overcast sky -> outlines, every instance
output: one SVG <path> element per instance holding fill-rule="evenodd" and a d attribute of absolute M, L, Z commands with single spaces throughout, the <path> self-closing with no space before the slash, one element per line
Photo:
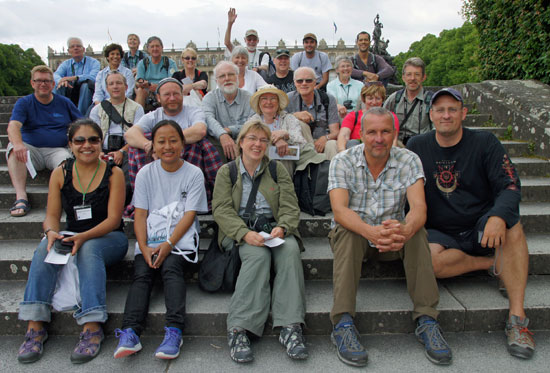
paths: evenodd
<path fill-rule="evenodd" d="M 143 42 L 148 36 L 157 35 L 163 40 L 165 48 L 183 48 L 191 39 L 199 47 L 222 45 L 227 22 L 227 12 L 230 6 L 237 9 L 238 18 L 233 28 L 232 36 L 242 40 L 245 30 L 253 28 L 258 31 L 261 45 L 276 45 L 281 38 L 291 47 L 297 39 L 299 46 L 304 33 L 314 32 L 319 39 L 324 38 L 330 46 L 341 38 L 348 44 L 353 44 L 356 34 L 363 29 L 372 33 L 374 16 L 378 13 L 383 24 L 382 37 L 390 40 L 388 51 L 393 55 L 408 50 L 411 43 L 430 33 L 437 35 L 443 30 L 461 26 L 464 21 L 460 14 L 462 0 L 351 0 L 347 1 L 305 0 L 252 1 L 248 0 L 225 1 L 221 0 L 64 0 L 0 0 L 0 43 L 18 44 L 24 49 L 32 47 L 46 60 L 48 45 L 57 51 L 62 51 L 68 36 L 80 36 L 86 47 L 89 43 L 97 51 L 110 42 L 119 42 L 126 49 L 126 35 L 131 32 L 139 35 Z M 333 21 L 338 27 L 335 35 Z"/>

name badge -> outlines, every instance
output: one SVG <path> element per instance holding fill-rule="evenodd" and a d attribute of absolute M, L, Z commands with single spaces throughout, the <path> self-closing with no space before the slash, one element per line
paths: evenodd
<path fill-rule="evenodd" d="M 92 209 L 91 205 L 81 205 L 79 206 L 74 206 L 74 211 L 76 220 L 78 221 L 87 220 L 92 218 Z"/>

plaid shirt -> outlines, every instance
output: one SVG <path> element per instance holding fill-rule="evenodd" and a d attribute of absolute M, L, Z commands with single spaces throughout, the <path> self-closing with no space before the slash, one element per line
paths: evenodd
<path fill-rule="evenodd" d="M 216 176 L 219 169 L 223 164 L 217 150 L 206 138 L 194 144 L 186 144 L 181 157 L 186 161 L 198 167 L 203 171 L 208 203 L 208 210 L 211 211 L 211 203 L 213 190 Z M 152 161 L 152 158 L 146 154 L 144 150 L 131 147 L 129 147 L 128 156 L 128 170 L 132 188 L 135 188 L 135 178 L 138 172 L 143 166 Z M 151 133 L 145 133 L 144 135 L 149 141 L 151 138 Z"/>
<path fill-rule="evenodd" d="M 364 153 L 364 143 L 337 154 L 330 163 L 328 191 L 339 188 L 349 190 L 349 208 L 356 212 L 367 224 L 375 226 L 388 219 L 403 220 L 405 215 L 404 211 L 407 188 L 414 184 L 419 179 L 425 180 L 421 161 L 415 153 L 402 148 L 393 147 L 385 167 L 375 181 L 367 165 Z"/>

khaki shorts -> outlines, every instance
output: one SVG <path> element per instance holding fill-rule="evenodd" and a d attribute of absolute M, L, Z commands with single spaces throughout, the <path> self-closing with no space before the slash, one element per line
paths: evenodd
<path fill-rule="evenodd" d="M 54 169 L 71 156 L 67 148 L 63 147 L 51 148 L 41 147 L 41 148 L 33 146 L 24 142 L 25 147 L 30 151 L 30 155 L 31 161 L 36 171 L 42 170 L 46 168 L 50 170 Z M 8 159 L 10 153 L 13 148 L 11 141 L 8 145 L 6 155 L 6 159 Z"/>

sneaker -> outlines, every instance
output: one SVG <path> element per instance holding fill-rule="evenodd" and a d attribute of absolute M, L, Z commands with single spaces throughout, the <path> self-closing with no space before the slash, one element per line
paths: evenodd
<path fill-rule="evenodd" d="M 165 327 L 165 336 L 163 341 L 157 349 L 154 356 L 161 359 L 174 359 L 178 357 L 180 353 L 180 348 L 182 345 L 182 332 L 180 329 L 173 327 Z"/>
<path fill-rule="evenodd" d="M 71 362 L 75 364 L 79 364 L 88 362 L 95 358 L 99 354 L 101 343 L 104 339 L 104 334 L 101 328 L 95 332 L 91 332 L 90 330 L 80 333 L 80 339 L 72 353 L 70 357 Z M 93 343 L 92 338 L 96 337 L 99 336 L 99 343 Z"/>
<path fill-rule="evenodd" d="M 30 329 L 25 335 L 25 339 L 18 352 L 18 361 L 22 363 L 32 363 L 37 361 L 41 358 L 43 351 L 43 345 L 46 341 L 48 339 L 48 335 L 45 329 L 37 331 Z"/>
<path fill-rule="evenodd" d="M 507 337 L 508 351 L 511 355 L 519 358 L 528 359 L 533 356 L 535 348 L 535 344 L 532 332 L 527 329 L 529 321 L 527 317 L 522 320 L 519 316 L 511 315 L 506 324 L 505 332 Z"/>
<path fill-rule="evenodd" d="M 122 358 L 133 354 L 141 350 L 142 348 L 139 337 L 134 331 L 133 329 L 129 328 L 123 330 L 116 328 L 115 333 L 116 338 L 119 338 L 119 342 L 117 347 L 114 353 L 114 358 Z"/>
<path fill-rule="evenodd" d="M 252 350 L 251 350 L 249 338 L 247 336 L 245 330 L 239 330 L 233 327 L 228 333 L 228 344 L 230 348 L 230 356 L 232 360 L 238 363 L 245 363 L 250 362 L 254 359 Z"/>
<path fill-rule="evenodd" d="M 279 338 L 279 342 L 286 348 L 287 354 L 290 358 L 298 360 L 303 360 L 308 358 L 308 353 L 307 349 L 305 345 L 305 339 L 302 334 L 302 328 L 298 323 L 297 325 L 291 325 L 283 327 L 281 330 Z"/>
<path fill-rule="evenodd" d="M 441 365 L 449 365 L 452 361 L 452 352 L 449 346 L 443 336 L 439 325 L 437 321 L 431 317 L 423 314 L 418 320 L 418 325 L 415 331 L 416 336 L 418 341 L 424 345 L 426 357 L 433 363 Z"/>
<path fill-rule="evenodd" d="M 366 349 L 361 344 L 358 337 L 359 334 L 353 323 L 353 319 L 348 315 L 344 315 L 338 324 L 334 328 L 331 334 L 331 340 L 337 348 L 337 357 L 343 362 L 349 365 L 361 367 L 366 365 L 368 361 L 368 355 Z"/>

